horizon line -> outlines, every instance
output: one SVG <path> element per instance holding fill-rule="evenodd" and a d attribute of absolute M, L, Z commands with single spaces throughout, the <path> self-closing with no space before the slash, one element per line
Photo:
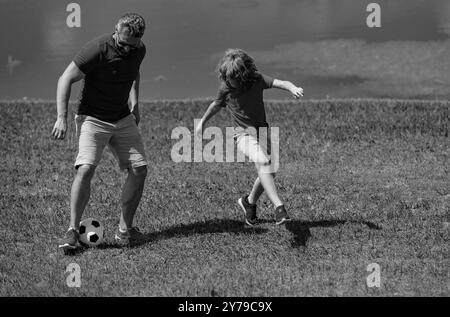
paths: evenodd
<path fill-rule="evenodd" d="M 406 101 L 411 102 L 442 102 L 446 103 L 450 102 L 449 99 L 435 97 L 434 99 L 428 98 L 430 99 L 407 98 L 383 97 L 378 98 L 372 97 L 349 97 L 347 98 L 314 98 L 308 99 L 304 98 L 300 99 L 265 99 L 264 102 L 275 103 L 287 103 L 310 102 L 339 101 L 398 101 L 402 102 Z M 168 102 L 184 102 L 207 101 L 212 101 L 216 97 L 195 97 L 197 98 L 175 99 L 168 99 L 164 98 L 158 99 L 154 99 L 142 100 L 138 102 L 141 104 L 149 103 Z M 14 102 L 31 103 L 56 103 L 56 99 L 25 98 L 18 98 L 16 99 L 0 99 L 0 103 L 10 103 Z M 77 100 L 73 100 L 69 100 L 69 104 L 74 104 L 78 102 Z"/>

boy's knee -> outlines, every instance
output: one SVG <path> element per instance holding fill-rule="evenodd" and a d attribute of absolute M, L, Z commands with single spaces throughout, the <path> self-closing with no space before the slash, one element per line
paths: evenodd
<path fill-rule="evenodd" d="M 263 167 L 270 166 L 271 164 L 271 160 L 269 158 L 265 157 L 260 157 L 255 163 L 258 168 Z"/>
<path fill-rule="evenodd" d="M 258 173 L 271 174 L 274 176 L 275 176 L 275 172 L 270 159 L 268 158 L 262 158 L 256 162 L 255 163 Z"/>
<path fill-rule="evenodd" d="M 128 170 L 131 175 L 141 178 L 143 178 L 145 179 L 147 175 L 147 166 L 145 165 L 146 166 L 142 166 L 135 168 L 131 168 Z"/>

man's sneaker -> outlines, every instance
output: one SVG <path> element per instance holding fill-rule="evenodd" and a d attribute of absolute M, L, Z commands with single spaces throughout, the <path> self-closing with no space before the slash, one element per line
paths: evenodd
<path fill-rule="evenodd" d="M 121 243 L 126 244 L 134 244 L 138 243 L 145 242 L 146 238 L 145 234 L 141 233 L 137 227 L 133 227 L 123 232 L 119 229 L 121 228 L 118 229 L 116 234 L 115 235 L 115 240 Z"/>
<path fill-rule="evenodd" d="M 248 201 L 248 196 L 244 196 L 238 200 L 238 203 L 240 207 L 241 207 L 245 214 L 245 220 L 246 224 L 250 226 L 254 226 L 257 222 L 256 208 L 256 204 L 250 204 Z"/>
<path fill-rule="evenodd" d="M 284 205 L 280 205 L 282 206 L 278 206 L 275 211 L 275 220 L 277 225 L 279 225 L 283 223 L 291 220 L 285 209 Z"/>
<path fill-rule="evenodd" d="M 64 250 L 69 250 L 77 248 L 79 244 L 79 234 L 75 229 L 71 228 L 69 228 L 69 229 L 65 234 L 64 238 L 62 238 L 59 242 L 59 243 L 58 247 Z"/>

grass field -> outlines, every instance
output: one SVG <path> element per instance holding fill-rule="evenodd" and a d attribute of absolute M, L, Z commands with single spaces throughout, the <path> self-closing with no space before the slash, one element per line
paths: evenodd
<path fill-rule="evenodd" d="M 245 227 L 236 200 L 250 189 L 255 176 L 254 167 L 249 163 L 173 163 L 170 157 L 171 146 L 177 141 L 170 138 L 172 129 L 183 125 L 193 131 L 193 119 L 201 116 L 209 103 L 205 101 L 165 101 L 143 104 L 141 129 L 150 163 L 148 178 L 135 223 L 148 235 L 148 242 L 133 248 L 123 248 L 114 243 L 113 236 L 118 224 L 121 188 L 125 175 L 120 172 L 111 153 L 107 150 L 94 178 L 90 203 L 84 215 L 100 218 L 106 229 L 106 240 L 100 248 L 85 249 L 73 256 L 65 256 L 58 252 L 56 242 L 67 228 L 69 219 L 69 196 L 73 175 L 72 165 L 77 151 L 73 120 L 66 141 L 54 141 L 50 135 L 56 113 L 55 104 L 8 102 L 0 104 L 1 157 L 0 228 L 0 296 L 114 296 L 118 295 L 153 296 L 450 296 L 450 149 L 448 132 L 450 128 L 450 103 L 437 101 L 339 100 L 267 103 L 269 124 L 280 127 L 280 169 L 276 180 L 281 194 L 294 220 L 285 226 L 276 226 L 273 221 L 272 208 L 265 195 L 258 205 L 262 223 L 253 229 Z M 81 269 L 81 288 L 70 288 L 66 285 L 67 265 L 77 263 Z M 366 269 L 370 263 L 380 264 L 381 286 L 369 288 L 366 281 L 370 273 Z M 230 123 L 228 115 L 224 110 L 210 124 L 224 127 Z"/>

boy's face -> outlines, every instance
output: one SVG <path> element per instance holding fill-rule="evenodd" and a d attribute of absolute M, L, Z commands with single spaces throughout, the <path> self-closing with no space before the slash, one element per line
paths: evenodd
<path fill-rule="evenodd" d="M 233 79 L 232 78 L 228 79 L 228 81 L 229 85 L 233 87 L 234 88 L 239 88 L 239 81 L 237 79 Z"/>

